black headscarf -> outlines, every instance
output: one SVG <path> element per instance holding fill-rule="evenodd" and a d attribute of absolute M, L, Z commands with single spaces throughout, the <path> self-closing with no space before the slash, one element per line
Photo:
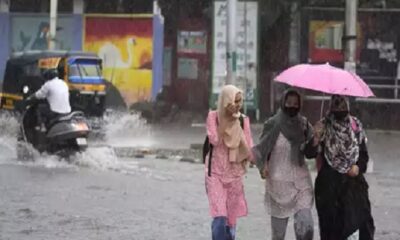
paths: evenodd
<path fill-rule="evenodd" d="M 302 146 L 312 135 L 312 128 L 306 119 L 306 118 L 299 114 L 293 117 L 291 117 L 283 111 L 287 98 L 292 95 L 298 96 L 301 109 L 301 96 L 295 89 L 289 89 L 283 94 L 280 110 L 272 117 L 265 122 L 263 132 L 260 138 L 260 143 L 253 148 L 253 152 L 255 156 L 258 168 L 262 170 L 272 151 L 281 132 L 290 143 L 291 147 L 291 160 L 296 164 L 302 166 L 304 163 L 304 155 L 302 151 Z"/>

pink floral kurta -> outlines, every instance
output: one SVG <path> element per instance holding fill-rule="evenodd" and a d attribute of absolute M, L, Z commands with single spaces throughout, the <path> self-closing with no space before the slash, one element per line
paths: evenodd
<path fill-rule="evenodd" d="M 236 225 L 237 217 L 247 216 L 247 204 L 245 199 L 242 178 L 246 172 L 246 171 L 242 164 L 229 162 L 228 157 L 228 149 L 218 135 L 217 126 L 217 111 L 210 111 L 207 120 L 207 133 L 210 143 L 214 146 L 213 150 L 211 166 L 211 177 L 208 176 L 208 157 L 207 157 L 205 166 L 206 182 L 206 190 L 209 201 L 210 213 L 212 217 L 228 217 L 228 225 L 232 226 Z M 249 118 L 245 117 L 244 120 L 244 132 L 249 148 L 253 147 L 253 142 L 251 134 Z"/>

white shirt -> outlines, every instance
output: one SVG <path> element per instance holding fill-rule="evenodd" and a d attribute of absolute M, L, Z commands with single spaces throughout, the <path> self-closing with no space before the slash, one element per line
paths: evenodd
<path fill-rule="evenodd" d="M 47 99 L 50 106 L 51 111 L 62 114 L 71 113 L 71 108 L 69 100 L 69 89 L 67 84 L 62 80 L 56 77 L 51 80 L 47 81 L 35 94 L 36 98 L 41 99 Z"/>

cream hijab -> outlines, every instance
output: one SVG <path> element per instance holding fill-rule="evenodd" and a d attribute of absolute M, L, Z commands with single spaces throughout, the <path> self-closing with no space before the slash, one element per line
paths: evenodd
<path fill-rule="evenodd" d="M 240 118 L 240 113 L 231 116 L 227 115 L 226 109 L 229 104 L 235 104 L 235 99 L 237 94 L 243 92 L 236 87 L 232 85 L 227 85 L 223 87 L 219 96 L 218 103 L 217 111 L 218 115 L 218 127 L 219 133 L 223 133 L 222 137 L 224 144 L 228 147 L 229 151 L 229 161 L 231 162 L 242 163 L 250 157 L 250 151 L 245 139 L 245 136 L 243 130 L 240 125 L 239 116 Z"/>

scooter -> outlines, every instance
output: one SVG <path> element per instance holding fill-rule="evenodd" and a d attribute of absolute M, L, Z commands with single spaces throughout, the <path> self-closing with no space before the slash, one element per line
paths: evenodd
<path fill-rule="evenodd" d="M 41 128 L 41 123 L 37 123 L 37 106 L 42 103 L 36 101 L 33 103 L 27 101 L 22 117 L 17 145 L 17 157 L 21 160 L 32 160 L 33 154 L 30 145 L 40 153 L 46 153 L 68 159 L 72 155 L 79 152 L 83 152 L 88 146 L 87 140 L 90 129 L 83 112 L 76 111 L 69 114 L 63 115 L 51 120 L 46 128 L 46 129 Z M 26 85 L 22 89 L 24 96 L 28 96 L 29 89 Z"/>

